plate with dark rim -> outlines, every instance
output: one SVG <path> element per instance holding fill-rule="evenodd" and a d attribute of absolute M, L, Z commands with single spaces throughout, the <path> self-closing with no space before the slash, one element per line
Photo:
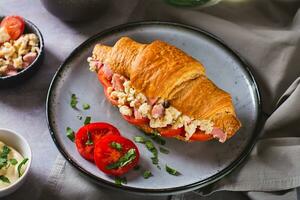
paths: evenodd
<path fill-rule="evenodd" d="M 75 49 L 60 66 L 53 79 L 48 92 L 46 107 L 47 117 L 50 133 L 57 148 L 69 163 L 80 172 L 101 185 L 137 193 L 145 193 L 161 195 L 181 193 L 201 188 L 224 177 L 241 164 L 251 150 L 256 140 L 258 133 L 258 123 L 261 111 L 261 102 L 258 88 L 246 62 L 241 57 L 215 36 L 201 29 L 185 25 L 175 23 L 151 21 L 152 22 L 137 22 L 117 26 L 99 33 L 90 38 Z M 98 83 L 97 76 L 88 70 L 87 58 L 91 55 L 94 45 L 98 43 L 113 45 L 121 36 L 128 36 L 139 42 L 146 43 L 159 39 L 176 46 L 202 62 L 206 68 L 208 77 L 215 82 L 218 86 L 231 94 L 237 114 L 243 125 L 236 135 L 223 144 L 216 141 L 187 143 L 173 139 L 167 139 L 164 148 L 169 149 L 170 153 L 166 154 L 159 153 L 159 163 L 161 170 L 151 163 L 151 153 L 141 144 L 137 144 L 141 155 L 140 163 L 141 169 L 137 171 L 133 170 L 126 174 L 127 184 L 116 186 L 113 178 L 102 173 L 94 164 L 83 159 L 78 153 L 74 144 L 66 136 L 66 127 L 70 127 L 76 130 L 83 125 L 83 120 L 87 116 L 91 116 L 93 122 L 100 121 L 111 123 L 119 129 L 122 135 L 131 139 L 136 136 L 144 133 L 123 120 L 117 108 L 113 107 L 105 98 L 102 86 Z M 79 110 L 72 109 L 70 105 L 71 94 L 77 94 Z M 181 172 L 181 176 L 172 176 L 165 171 L 166 164 Z M 150 170 L 154 176 L 144 180 L 142 170 Z M 83 103 L 89 103 L 92 107 L 88 110 L 80 109 Z M 84 118 L 80 121 L 78 116 L 82 116 Z"/>

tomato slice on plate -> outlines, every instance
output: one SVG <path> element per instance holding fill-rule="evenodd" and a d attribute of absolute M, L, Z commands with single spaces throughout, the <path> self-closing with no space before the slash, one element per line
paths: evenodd
<path fill-rule="evenodd" d="M 175 129 L 171 128 L 166 128 L 162 129 L 159 131 L 162 136 L 167 137 L 172 137 L 184 134 L 185 132 L 183 127 Z"/>
<path fill-rule="evenodd" d="M 138 125 L 147 124 L 149 123 L 149 119 L 144 117 L 140 119 L 136 119 L 134 116 L 122 115 L 125 120 L 130 123 L 134 125 Z"/>
<path fill-rule="evenodd" d="M 77 149 L 81 156 L 90 161 L 94 161 L 94 147 L 97 142 L 105 136 L 108 135 L 120 135 L 118 129 L 111 125 L 107 123 L 97 122 L 99 123 L 92 123 L 84 126 L 79 129 L 75 137 L 75 142 Z"/>
<path fill-rule="evenodd" d="M 205 134 L 203 131 L 198 130 L 191 136 L 190 140 L 193 141 L 207 141 L 213 139 L 213 136 L 209 134 Z"/>
<path fill-rule="evenodd" d="M 103 71 L 103 67 L 101 67 L 98 71 L 97 75 L 100 82 L 105 88 L 113 86 L 112 85 L 111 83 L 110 80 L 107 79 Z"/>
<path fill-rule="evenodd" d="M 1 23 L 0 26 L 5 28 L 5 29 L 12 39 L 16 40 L 17 39 L 23 34 L 25 26 L 25 23 L 23 18 L 19 16 L 8 16 L 4 18 Z"/>
<path fill-rule="evenodd" d="M 137 165 L 139 158 L 139 152 L 135 144 L 130 140 L 119 135 L 106 135 L 103 139 L 98 141 L 96 144 L 94 152 L 94 159 L 97 166 L 100 170 L 107 174 L 119 176 L 124 174 Z"/>

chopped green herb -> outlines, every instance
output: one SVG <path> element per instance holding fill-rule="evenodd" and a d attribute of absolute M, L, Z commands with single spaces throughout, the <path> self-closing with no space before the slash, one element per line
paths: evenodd
<path fill-rule="evenodd" d="M 25 159 L 24 158 L 18 166 L 17 168 L 18 170 L 18 174 L 20 178 L 22 175 L 22 171 L 21 173 L 22 166 L 26 164 L 26 162 L 30 159 L 26 158 Z"/>
<path fill-rule="evenodd" d="M 156 165 L 159 163 L 158 156 L 158 152 L 157 148 L 156 148 L 151 140 L 148 140 L 141 136 L 135 136 L 134 139 L 135 142 L 141 143 L 145 144 L 146 148 L 153 154 L 153 157 L 151 157 L 152 163 Z"/>
<path fill-rule="evenodd" d="M 161 168 L 158 164 L 157 167 L 160 171 L 161 169 Z"/>
<path fill-rule="evenodd" d="M 66 135 L 73 143 L 75 139 L 75 135 L 73 130 L 69 127 L 67 127 L 66 130 Z"/>
<path fill-rule="evenodd" d="M 145 143 L 146 139 L 144 137 L 140 136 L 135 136 L 134 139 L 135 142 L 140 143 Z"/>
<path fill-rule="evenodd" d="M 158 144 L 163 145 L 165 145 L 166 141 L 162 138 L 158 132 L 153 132 L 150 136 L 152 140 Z"/>
<path fill-rule="evenodd" d="M 155 150 L 155 147 L 153 143 L 151 142 L 153 141 L 147 140 L 145 143 L 146 146 L 149 151 L 150 149 L 151 153 L 154 148 Z"/>
<path fill-rule="evenodd" d="M 15 165 L 19 162 L 15 159 L 11 159 L 9 160 L 10 164 Z"/>
<path fill-rule="evenodd" d="M 71 97 L 70 104 L 73 109 L 77 109 L 77 107 L 76 107 L 78 102 L 77 98 L 75 94 L 72 94 Z"/>
<path fill-rule="evenodd" d="M 122 145 L 119 143 L 112 141 L 114 142 L 111 142 L 110 146 L 115 149 L 119 151 L 123 150 L 122 149 Z"/>
<path fill-rule="evenodd" d="M 106 166 L 106 169 L 110 170 L 111 169 L 121 168 L 122 167 L 130 163 L 136 158 L 136 154 L 135 149 L 131 148 L 128 152 L 121 157 L 117 162 L 113 163 L 110 164 Z"/>
<path fill-rule="evenodd" d="M 154 175 L 148 170 L 147 170 L 143 173 L 143 177 L 146 179 L 147 179 L 152 176 Z"/>
<path fill-rule="evenodd" d="M 145 142 L 146 148 L 151 152 L 153 152 L 151 153 L 155 156 L 153 157 L 157 157 L 158 153 L 157 149 L 156 148 L 152 142 L 152 141 L 149 140 Z"/>
<path fill-rule="evenodd" d="M 151 157 L 152 162 L 155 166 L 156 165 L 159 163 L 158 157 Z"/>
<path fill-rule="evenodd" d="M 148 140 L 146 140 L 145 143 L 146 148 L 153 154 L 153 157 L 151 157 L 152 163 L 156 165 L 159 163 L 158 156 L 158 151 L 154 145 L 152 141 Z"/>
<path fill-rule="evenodd" d="M 140 167 L 141 166 L 137 165 L 136 166 L 135 165 L 133 169 L 137 171 L 138 169 L 139 171 Z"/>
<path fill-rule="evenodd" d="M 90 105 L 86 103 L 84 104 L 82 105 L 84 106 L 82 106 L 84 110 L 88 110 L 90 107 Z"/>
<path fill-rule="evenodd" d="M 8 158 L 7 158 L 10 151 L 12 151 L 7 147 L 9 146 L 4 145 L 2 149 L 2 151 L 0 155 L 0 169 L 1 169 L 6 166 L 7 166 L 8 162 Z"/>
<path fill-rule="evenodd" d="M 88 145 L 93 145 L 94 144 L 92 139 L 91 134 L 89 131 L 87 131 L 87 135 L 88 139 L 85 144 Z"/>
<path fill-rule="evenodd" d="M 10 183 L 10 181 L 6 176 L 2 175 L 0 175 L 0 179 L 1 181 L 6 183 Z"/>
<path fill-rule="evenodd" d="M 159 147 L 160 152 L 165 154 L 169 154 L 169 150 L 165 148 L 161 147 Z"/>
<path fill-rule="evenodd" d="M 7 147 L 9 146 L 4 145 L 2 151 L 1 155 L 0 156 L 3 157 L 7 157 L 7 156 L 11 150 Z"/>
<path fill-rule="evenodd" d="M 90 124 L 91 118 L 92 117 L 88 116 L 85 118 L 84 125 Z"/>
<path fill-rule="evenodd" d="M 177 176 L 181 175 L 181 173 L 176 170 L 172 168 L 167 165 L 166 164 L 165 168 L 168 173 L 172 175 Z"/>
<path fill-rule="evenodd" d="M 82 116 L 78 116 L 76 117 L 80 120 L 82 120 Z"/>
<path fill-rule="evenodd" d="M 127 184 L 127 180 L 126 177 L 115 177 L 115 184 L 118 185 Z"/>

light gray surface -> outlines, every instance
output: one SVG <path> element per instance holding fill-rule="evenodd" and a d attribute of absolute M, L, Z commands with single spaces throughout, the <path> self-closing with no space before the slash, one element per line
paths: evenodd
<path fill-rule="evenodd" d="M 267 122 L 264 137 L 251 156 L 249 161 L 241 169 L 236 171 L 229 179 L 225 179 L 207 190 L 208 194 L 211 190 L 226 189 L 235 191 L 252 190 L 271 191 L 295 187 L 299 180 L 299 141 L 292 137 L 299 137 L 299 100 L 300 96 L 299 83 L 296 79 L 300 73 L 299 65 L 300 61 L 299 40 L 300 16 L 298 12 L 299 0 L 250 0 L 240 3 L 223 2 L 215 6 L 201 11 L 175 8 L 167 6 L 160 0 L 145 0 L 111 1 L 110 7 L 99 15 L 98 19 L 85 23 L 65 23 L 50 15 L 37 0 L 1 0 L 0 7 L 0 14 L 19 14 L 30 20 L 38 26 L 44 36 L 46 49 L 46 60 L 40 70 L 32 79 L 12 90 L 0 90 L 0 127 L 14 129 L 21 133 L 28 139 L 33 150 L 33 170 L 30 174 L 28 182 L 15 194 L 6 198 L 10 200 L 33 199 L 52 199 L 53 194 L 56 199 L 93 199 L 99 196 L 103 199 L 117 198 L 116 194 L 126 195 L 113 191 L 101 190 L 83 178 L 59 157 L 53 170 L 51 178 L 45 188 L 46 182 L 54 163 L 55 158 L 58 153 L 51 140 L 46 125 L 44 108 L 46 93 L 50 80 L 58 66 L 73 49 L 91 35 L 105 28 L 122 23 L 144 19 L 159 19 L 185 23 L 203 28 L 215 34 L 236 50 L 252 64 L 254 73 L 262 90 L 265 112 L 272 115 Z M 294 189 L 291 193 L 277 192 L 269 193 L 253 192 L 231 195 L 232 199 L 250 199 L 297 199 Z M 195 193 L 174 197 L 178 199 L 200 199 Z M 216 199 L 224 199 L 224 195 L 233 194 L 229 192 L 211 196 Z M 276 104 L 281 96 L 283 96 L 279 108 Z M 39 196 L 44 188 L 44 192 L 42 197 Z M 266 181 L 268 177 L 274 178 Z M 272 161 L 278 161 L 275 165 Z M 134 197 L 129 195 L 128 199 Z"/>

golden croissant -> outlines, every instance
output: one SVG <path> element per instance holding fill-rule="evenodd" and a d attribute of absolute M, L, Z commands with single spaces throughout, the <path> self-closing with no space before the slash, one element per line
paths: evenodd
<path fill-rule="evenodd" d="M 165 42 L 157 40 L 149 44 L 141 44 L 127 37 L 123 37 L 117 41 L 113 47 L 97 44 L 94 48 L 92 56 L 88 58 L 90 70 L 97 72 L 100 81 L 104 87 L 104 92 L 109 101 L 114 105 L 118 107 L 124 119 L 130 123 L 135 125 L 147 133 L 156 133 L 162 136 L 169 137 L 174 137 L 182 140 L 191 141 L 206 141 L 215 138 L 222 142 L 233 136 L 240 128 L 241 124 L 236 115 L 230 94 L 217 87 L 206 75 L 204 66 L 198 61 L 179 49 Z"/>

